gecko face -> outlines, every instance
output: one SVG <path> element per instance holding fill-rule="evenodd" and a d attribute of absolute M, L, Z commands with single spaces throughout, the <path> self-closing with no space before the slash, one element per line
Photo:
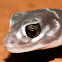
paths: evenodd
<path fill-rule="evenodd" d="M 61 15 L 58 15 L 59 13 L 58 14 L 55 12 L 59 11 L 59 12 L 62 10 L 58 11 L 60 10 L 50 9 L 37 9 L 39 10 L 35 10 L 26 12 L 16 13 L 11 16 L 10 23 L 10 28 L 8 34 L 4 40 L 4 44 L 8 50 L 9 51 L 13 53 L 19 53 L 31 51 L 41 49 L 45 49 L 52 48 L 62 45 L 62 42 L 60 41 L 62 37 L 61 36 L 61 24 L 62 22 L 60 17 L 59 16 Z"/>

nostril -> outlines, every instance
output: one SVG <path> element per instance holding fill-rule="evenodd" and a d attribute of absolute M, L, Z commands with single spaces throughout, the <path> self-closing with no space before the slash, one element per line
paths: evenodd
<path fill-rule="evenodd" d="M 7 47 L 13 47 L 18 44 L 17 43 L 15 40 L 14 40 L 8 40 L 7 44 L 4 45 Z"/>
<path fill-rule="evenodd" d="M 19 40 L 13 37 L 9 37 L 11 38 L 5 38 L 4 42 L 5 40 L 4 45 L 7 47 L 13 47 L 18 44 Z"/>
<path fill-rule="evenodd" d="M 11 44 L 15 44 L 15 41 L 13 40 L 10 41 Z"/>

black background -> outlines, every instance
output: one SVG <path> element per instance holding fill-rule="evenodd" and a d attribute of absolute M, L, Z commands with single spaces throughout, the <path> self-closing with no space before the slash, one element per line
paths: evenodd
<path fill-rule="evenodd" d="M 56 58 L 61 58 L 62 56 L 62 46 L 58 46 L 60 47 L 50 49 L 42 50 L 33 51 L 24 53 L 12 53 L 8 59 L 4 59 L 7 61 L 5 62 L 47 62 Z"/>

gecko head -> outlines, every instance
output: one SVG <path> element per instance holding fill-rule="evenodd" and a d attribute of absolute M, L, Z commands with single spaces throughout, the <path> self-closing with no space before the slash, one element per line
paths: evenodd
<path fill-rule="evenodd" d="M 60 45 L 57 45 L 58 43 L 59 42 L 55 40 L 58 40 L 61 34 L 61 30 L 59 29 L 61 29 L 60 24 L 59 20 L 60 21 L 52 12 L 49 12 L 44 9 L 42 10 L 35 10 L 27 12 L 16 13 L 11 16 L 10 23 L 10 28 L 8 34 L 4 40 L 4 44 L 8 50 L 9 51 L 13 53 L 19 53 L 31 51 L 39 49 L 46 49 L 58 46 Z M 54 46 L 55 45 L 57 46 Z"/>

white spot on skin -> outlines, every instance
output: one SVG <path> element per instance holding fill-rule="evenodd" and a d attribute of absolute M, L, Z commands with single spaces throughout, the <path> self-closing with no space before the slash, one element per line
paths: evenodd
<path fill-rule="evenodd" d="M 24 37 L 20 40 L 25 43 L 29 42 L 30 38 L 29 38 Z"/>
<path fill-rule="evenodd" d="M 22 37 L 22 35 L 19 30 L 16 34 L 17 39 L 21 39 Z"/>
<path fill-rule="evenodd" d="M 10 19 L 10 28 L 15 22 Z"/>
<path fill-rule="evenodd" d="M 59 23 L 55 18 L 54 21 L 56 25 L 56 27 L 52 30 L 47 33 L 47 36 L 54 36 L 54 35 L 57 31 L 58 29 L 59 31 L 60 25 Z"/>
<path fill-rule="evenodd" d="M 16 16 L 18 16 L 18 14 L 13 14 Z"/>
<path fill-rule="evenodd" d="M 54 20 L 56 24 L 56 29 L 57 31 L 60 27 L 60 26 L 59 22 L 55 19 Z"/>
<path fill-rule="evenodd" d="M 39 21 L 41 21 L 41 19 L 37 18 L 33 18 Z"/>
<path fill-rule="evenodd" d="M 49 32 L 48 34 L 47 32 L 47 36 L 53 36 L 55 32 L 54 30 L 50 31 Z"/>
<path fill-rule="evenodd" d="M 49 10 L 51 9 L 46 8 L 47 11 L 54 13 L 57 18 L 60 19 L 58 15 L 55 11 Z"/>
<path fill-rule="evenodd" d="M 30 41 L 35 43 L 36 42 L 43 37 L 46 33 L 46 32 L 50 30 L 50 27 L 47 25 L 43 30 L 41 34 Z"/>
<path fill-rule="evenodd" d="M 40 22 L 42 20 L 38 18 L 34 18 L 32 19 L 27 20 L 25 21 L 30 21 L 24 25 L 26 26 L 31 24 L 35 24 Z M 33 22 L 32 20 L 35 20 L 33 19 L 38 20 Z"/>
<path fill-rule="evenodd" d="M 22 31 L 23 35 L 27 36 L 25 30 L 26 25 L 25 25 L 23 26 L 22 27 Z"/>
<path fill-rule="evenodd" d="M 21 14 L 25 15 L 26 14 L 28 13 L 26 12 L 21 12 Z"/>

